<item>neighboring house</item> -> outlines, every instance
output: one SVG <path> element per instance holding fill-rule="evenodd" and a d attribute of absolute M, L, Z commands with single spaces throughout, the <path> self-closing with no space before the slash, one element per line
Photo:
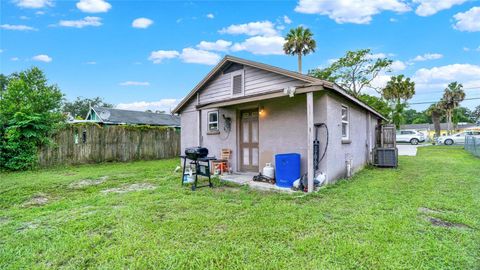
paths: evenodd
<path fill-rule="evenodd" d="M 336 84 L 291 71 L 227 55 L 179 104 L 172 112 L 181 115 L 181 149 L 194 146 L 208 147 L 210 155 L 220 156 L 221 149 L 231 149 L 233 153 L 230 162 L 234 172 L 258 172 L 268 163 L 275 163 L 275 154 L 286 153 L 301 153 L 301 174 L 308 173 L 310 183 L 313 183 L 313 142 L 315 138 L 315 123 L 325 123 L 328 127 L 329 135 L 327 152 L 318 170 L 327 174 L 327 181 L 331 182 L 346 175 L 346 162 L 351 161 L 354 171 L 359 170 L 371 160 L 371 153 L 374 146 L 376 124 L 384 119 L 382 115 L 357 99 L 349 95 Z M 321 130 L 319 136 L 321 152 L 326 142 L 325 130 Z"/>
<path fill-rule="evenodd" d="M 434 124 L 430 124 L 426 123 L 427 124 L 412 124 L 402 125 L 401 124 L 400 129 L 411 129 L 419 131 L 425 134 L 432 139 L 435 134 L 435 129 Z M 473 123 L 458 123 L 457 125 L 453 125 L 453 133 L 457 133 L 467 129 L 474 129 L 479 127 L 475 124 Z M 447 133 L 447 123 L 441 123 L 440 126 L 440 135 L 446 135 Z"/>
<path fill-rule="evenodd" d="M 86 121 L 91 122 L 95 122 L 108 125 L 130 124 L 141 125 L 161 126 L 176 127 L 176 128 L 180 127 L 180 117 L 175 115 L 168 114 L 162 113 L 154 113 L 137 111 L 116 109 L 111 108 L 99 107 L 92 107 L 86 117 Z"/>

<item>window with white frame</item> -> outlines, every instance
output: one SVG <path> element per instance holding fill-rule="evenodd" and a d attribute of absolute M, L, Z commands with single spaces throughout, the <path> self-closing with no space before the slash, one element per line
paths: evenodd
<path fill-rule="evenodd" d="M 212 111 L 208 112 L 208 131 L 211 132 L 215 132 L 219 131 L 219 127 L 218 111 Z"/>
<path fill-rule="evenodd" d="M 348 140 L 349 138 L 349 110 L 347 106 L 343 106 L 342 104 L 341 113 L 341 117 L 342 135 L 342 140 Z"/>

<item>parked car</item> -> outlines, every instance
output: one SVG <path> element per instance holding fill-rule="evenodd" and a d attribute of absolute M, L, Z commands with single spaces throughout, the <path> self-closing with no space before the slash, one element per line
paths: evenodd
<path fill-rule="evenodd" d="M 472 130 L 467 130 L 459 133 L 453 134 L 454 135 L 441 136 L 437 138 L 437 144 L 453 145 L 454 144 L 464 144 L 465 142 L 465 136 L 470 135 L 480 135 L 480 131 Z"/>
<path fill-rule="evenodd" d="M 426 141 L 425 140 L 425 135 L 422 133 L 415 130 L 398 130 L 396 134 L 396 141 L 399 142 L 407 142 L 413 145 L 417 145 L 418 143 Z"/>

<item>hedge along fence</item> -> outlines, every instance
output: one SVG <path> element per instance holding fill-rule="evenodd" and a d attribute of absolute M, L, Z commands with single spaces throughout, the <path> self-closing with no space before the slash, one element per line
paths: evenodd
<path fill-rule="evenodd" d="M 178 156 L 180 152 L 180 132 L 174 128 L 143 126 L 100 126 L 96 124 L 71 124 L 56 133 L 53 138 L 53 144 L 41 148 L 39 152 L 39 166 L 44 167 L 59 165 L 69 165 L 118 161 L 124 162 L 138 160 L 150 160 L 170 158 Z"/>

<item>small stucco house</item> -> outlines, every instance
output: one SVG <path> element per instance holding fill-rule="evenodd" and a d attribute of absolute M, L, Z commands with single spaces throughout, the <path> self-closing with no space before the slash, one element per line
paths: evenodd
<path fill-rule="evenodd" d="M 275 163 L 275 155 L 283 153 L 299 153 L 301 157 L 301 174 L 308 173 L 310 191 L 313 187 L 314 167 L 313 142 L 315 138 L 315 124 L 324 123 L 328 128 L 328 145 L 325 156 L 319 165 L 318 171 L 325 172 L 329 183 L 346 176 L 346 162 L 350 163 L 353 172 L 359 170 L 371 160 L 371 154 L 375 141 L 375 126 L 384 119 L 381 114 L 347 93 L 336 84 L 276 67 L 227 55 L 211 71 L 179 104 L 173 111 L 181 116 L 181 151 L 188 147 L 199 146 L 208 148 L 210 155 L 219 156 L 222 149 L 232 149 L 232 156 L 230 162 L 234 172 L 258 172 L 268 163 Z M 325 129 L 319 131 L 320 151 L 324 149 L 327 139 Z"/>

